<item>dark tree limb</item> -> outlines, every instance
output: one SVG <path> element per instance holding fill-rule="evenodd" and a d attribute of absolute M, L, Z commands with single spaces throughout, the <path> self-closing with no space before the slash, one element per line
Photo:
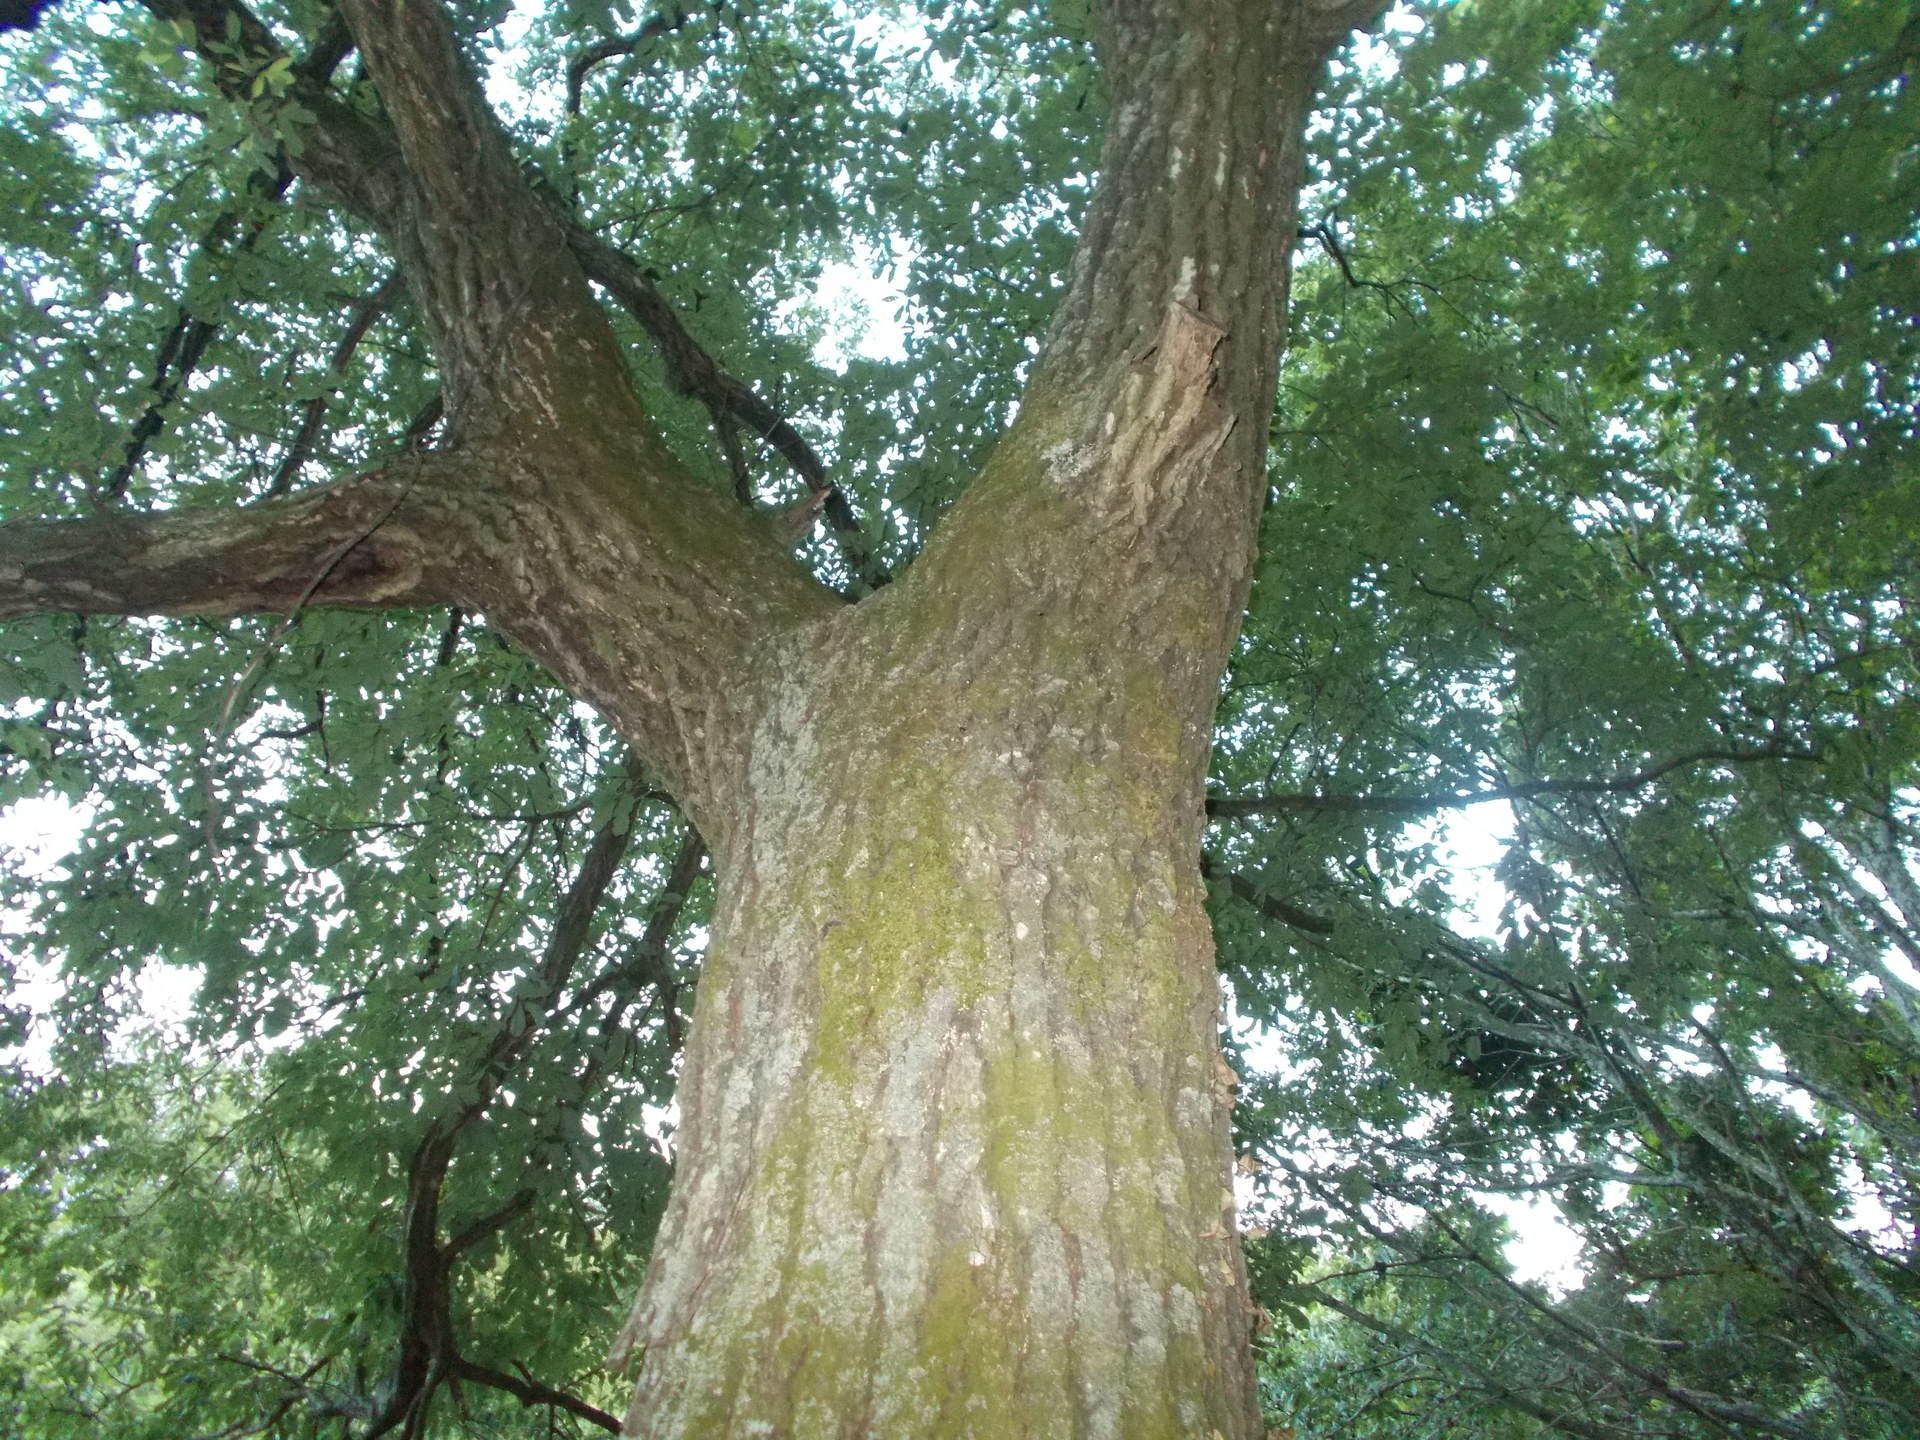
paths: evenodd
<path fill-rule="evenodd" d="M 688 22 L 691 12 L 684 5 L 674 5 L 651 18 L 632 36 L 605 38 L 576 53 L 568 64 L 566 79 L 566 115 L 573 116 L 580 112 L 584 83 L 591 70 L 606 61 L 631 55 L 649 42 L 680 29 Z"/>
<path fill-rule="evenodd" d="M 824 462 L 792 425 L 746 384 L 724 370 L 693 336 L 641 266 L 581 224 L 567 225 L 567 242 L 589 279 L 603 287 L 637 321 L 658 349 L 672 390 L 705 405 L 719 427 L 734 424 L 774 447 L 814 493 L 827 492 L 826 517 L 835 529 L 858 531 L 858 522 L 843 494 L 830 482 Z"/>
<path fill-rule="evenodd" d="M 152 398 L 133 427 L 120 462 L 101 491 L 105 499 L 117 503 L 123 498 L 151 443 L 165 429 L 168 413 L 195 373 L 220 327 L 217 322 L 197 317 L 182 305 L 157 350 L 149 389 Z M 253 250 L 266 230 L 276 206 L 291 186 L 295 173 L 282 162 L 272 170 L 256 170 L 250 177 L 246 188 L 256 207 L 234 249 L 243 253 Z M 223 255 L 242 217 L 239 211 L 229 210 L 215 221 L 200 245 L 209 255 Z"/>
<path fill-rule="evenodd" d="M 298 431 L 266 492 L 269 498 L 287 493 L 297 479 L 301 468 L 311 456 L 333 391 L 337 389 L 358 346 L 373 325 L 397 299 L 403 287 L 403 277 L 396 271 L 351 307 L 346 330 L 329 358 L 334 384 L 307 402 Z"/>
<path fill-rule="evenodd" d="M 682 1028 L 677 1005 L 678 989 L 668 955 L 668 946 L 708 853 L 700 834 L 689 824 L 662 890 L 649 915 L 642 935 L 633 950 L 642 981 L 653 985 L 661 1001 L 663 1026 L 670 1052 L 677 1055 L 682 1047 Z"/>
<path fill-rule="evenodd" d="M 436 1390 L 451 1379 L 470 1378 L 456 1347 L 450 1311 L 452 1266 L 459 1256 L 531 1208 L 535 1193 L 524 1190 L 444 1243 L 439 1239 L 442 1191 L 460 1133 L 489 1107 L 502 1079 L 537 1033 L 588 944 L 595 915 L 629 847 L 634 799 L 628 795 L 598 829 L 559 906 L 536 976 L 541 988 L 516 999 L 501 1018 L 470 1077 L 470 1097 L 432 1120 L 411 1156 L 403 1224 L 402 1328 L 390 1397 L 369 1428 L 366 1440 L 404 1426 L 406 1433 L 418 1432 Z M 526 1381 L 543 1395 L 537 1403 L 560 1404 L 558 1391 Z"/>
<path fill-rule="evenodd" d="M 447 1241 L 443 1247 L 443 1254 L 450 1261 L 502 1230 L 520 1216 L 530 1210 L 537 1197 L 535 1190 L 524 1188 L 517 1191 L 501 1206 L 471 1223 Z"/>
<path fill-rule="evenodd" d="M 526 1377 L 515 1377 L 456 1356 L 453 1372 L 460 1379 L 502 1390 L 515 1396 L 527 1407 L 547 1405 L 566 1411 L 616 1434 L 621 1426 L 618 1418 L 589 1404 L 566 1392 L 558 1390 Z"/>
<path fill-rule="evenodd" d="M 331 8 L 309 47 L 308 53 L 292 67 L 295 74 L 310 85 L 323 86 L 329 83 L 334 73 L 354 48 L 354 39 L 343 15 L 336 9 Z"/>
<path fill-rule="evenodd" d="M 1335 925 L 1331 919 L 1316 915 L 1266 893 L 1244 875 L 1222 869 L 1212 856 L 1202 854 L 1202 875 L 1209 880 L 1225 882 L 1234 896 L 1253 908 L 1265 917 L 1309 934 L 1324 936 L 1333 933 Z"/>
<path fill-rule="evenodd" d="M 1709 747 L 1691 751 L 1626 775 L 1592 780 L 1537 780 L 1434 795 L 1398 796 L 1339 795 L 1305 793 L 1209 797 L 1206 808 L 1210 818 L 1223 819 L 1292 812 L 1377 814 L 1389 817 L 1419 816 L 1486 803 L 1563 796 L 1620 794 L 1642 789 L 1676 771 L 1695 765 L 1713 763 L 1742 765 L 1776 760 L 1817 762 L 1823 757 L 1817 749 L 1780 742 L 1756 747 Z"/>

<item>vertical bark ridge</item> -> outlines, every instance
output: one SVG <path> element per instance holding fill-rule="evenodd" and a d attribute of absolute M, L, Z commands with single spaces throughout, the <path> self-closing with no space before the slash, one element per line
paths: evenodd
<path fill-rule="evenodd" d="M 1233 335 L 1235 360 L 1220 377 L 1223 402 L 1234 412 L 1267 403 L 1284 330 L 1287 261 L 1293 243 L 1294 207 L 1303 167 L 1302 130 L 1333 42 L 1313 28 L 1299 5 L 1111 0 L 1096 10 L 1099 55 L 1112 93 L 1099 177 L 1064 297 L 1034 373 L 1033 396 L 1106 390 L 1116 372 L 1151 344 L 1169 304 L 1184 304 Z"/>

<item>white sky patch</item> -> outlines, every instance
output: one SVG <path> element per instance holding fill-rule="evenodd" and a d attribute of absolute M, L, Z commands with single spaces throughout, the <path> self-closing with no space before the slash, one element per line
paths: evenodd
<path fill-rule="evenodd" d="M 1582 1244 L 1579 1234 L 1565 1220 L 1559 1209 L 1550 1199 L 1483 1194 L 1479 1203 L 1505 1218 L 1515 1234 L 1504 1249 L 1516 1281 L 1540 1284 L 1558 1298 L 1580 1287 L 1585 1276 L 1580 1263 Z"/>
<path fill-rule="evenodd" d="M 515 5 L 493 32 L 493 52 L 488 61 L 483 79 L 483 89 L 488 101 L 503 116 L 534 119 L 556 124 L 564 117 L 564 106 L 559 94 L 544 95 L 528 90 L 511 73 L 521 61 L 529 32 L 542 7 L 526 3 Z"/>
<path fill-rule="evenodd" d="M 92 817 L 90 811 L 56 796 L 25 797 L 0 811 L 0 852 L 4 852 L 4 863 L 29 881 L 56 877 L 62 861 L 74 850 Z M 0 950 L 14 965 L 14 979 L 8 1002 L 26 1007 L 35 1017 L 24 1045 L 11 1052 L 0 1052 L 0 1059 L 16 1060 L 34 1074 L 52 1074 L 51 1028 L 36 1018 L 51 1014 L 63 994 L 63 983 L 57 969 L 21 953 L 14 941 L 26 933 L 26 918 L 16 909 L 0 909 Z"/>
<path fill-rule="evenodd" d="M 60 796 L 25 797 L 0 811 L 0 849 L 7 863 L 28 880 L 61 878 L 62 864 L 75 849 L 95 814 L 89 806 L 72 804 Z M 27 934 L 26 917 L 16 909 L 0 910 L 0 950 L 16 967 L 10 1002 L 26 1006 L 35 1017 L 25 1044 L 12 1052 L 0 1052 L 0 1059 L 16 1060 L 34 1074 L 52 1074 L 52 1027 L 46 1020 L 60 1004 L 65 985 L 57 967 L 26 954 L 13 942 Z M 140 1019 L 135 1027 L 183 1036 L 203 974 L 200 968 L 149 960 L 133 978 Z M 123 1031 L 115 1039 L 128 1039 Z"/>
<path fill-rule="evenodd" d="M 1446 891 L 1458 910 L 1449 923 L 1464 936 L 1494 937 L 1508 893 L 1494 874 L 1513 839 L 1514 819 L 1510 805 L 1503 802 L 1466 807 L 1455 813 L 1409 826 L 1405 838 L 1412 843 L 1431 842 L 1449 872 Z"/>
<path fill-rule="evenodd" d="M 0 811 L 0 848 L 7 852 L 9 859 L 27 878 L 38 878 L 52 872 L 77 845 L 93 815 L 87 808 L 73 805 L 59 796 L 24 797 Z"/>
<path fill-rule="evenodd" d="M 852 358 L 891 362 L 905 360 L 908 329 L 904 319 L 910 302 L 901 285 L 901 263 L 882 252 L 859 252 L 853 261 L 825 265 L 813 297 L 826 323 L 826 331 L 815 351 L 816 362 L 841 372 Z"/>

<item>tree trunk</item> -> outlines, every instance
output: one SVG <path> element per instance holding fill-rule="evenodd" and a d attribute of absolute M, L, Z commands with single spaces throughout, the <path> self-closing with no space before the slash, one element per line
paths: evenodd
<path fill-rule="evenodd" d="M 1247 1304 L 1229 1180 L 1230 1077 L 1218 1055 L 1219 1000 L 1197 862 L 1209 718 L 1232 627 L 1225 605 L 1182 607 L 1194 632 L 1177 645 L 1115 568 L 1086 565 L 1091 545 L 1123 548 L 1128 523 L 1107 534 L 1056 513 L 1052 532 L 996 595 L 951 583 L 970 567 L 950 548 L 925 558 L 901 585 L 778 648 L 752 739 L 746 784 L 718 867 L 722 889 L 681 1082 L 676 1187 L 642 1299 L 622 1341 L 640 1356 L 632 1435 L 1198 1435 L 1255 1434 Z M 1245 574 L 1246 534 L 1224 546 L 1234 582 Z M 1039 508 L 1075 508 L 1038 476 Z"/>
<path fill-rule="evenodd" d="M 1232 1076 L 1219 1055 L 1219 995 L 1198 860 L 1212 710 L 1250 579 L 1307 109 L 1328 45 L 1282 7 L 1112 6 L 1103 52 L 1115 90 L 1101 183 L 1067 297 L 1015 428 L 901 585 L 768 646 L 729 831 L 717 848 L 720 897 L 681 1082 L 676 1187 L 643 1292 L 615 1353 L 638 1367 L 627 1432 L 637 1436 L 1257 1436 L 1246 1281 L 1230 1183 Z"/>

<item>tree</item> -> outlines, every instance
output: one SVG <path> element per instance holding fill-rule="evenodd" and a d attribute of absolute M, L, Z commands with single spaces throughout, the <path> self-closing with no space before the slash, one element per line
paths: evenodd
<path fill-rule="evenodd" d="M 629 1267 L 662 1231 L 621 1348 L 637 1376 L 635 1433 L 1259 1433 L 1229 1158 L 1268 1191 L 1272 1234 L 1249 1241 L 1254 1294 L 1272 1313 L 1262 1403 L 1301 1431 L 1899 1435 L 1914 1418 L 1911 896 L 1912 21 L 1889 7 L 1462 6 L 1334 75 L 1324 118 L 1305 128 L 1321 66 L 1365 8 L 1097 6 L 1089 18 L 988 7 L 929 18 L 918 64 L 826 9 L 669 9 L 626 32 L 572 11 L 539 20 L 551 106 L 499 131 L 460 57 L 495 17 L 422 5 L 267 13 L 189 3 L 120 38 L 53 11 L 24 57 L 8 242 L 36 261 L 17 315 L 8 506 L 0 569 L 20 651 L 10 782 L 61 787 L 97 813 L 34 919 L 65 977 L 51 1070 L 17 1074 L 6 1208 L 10 1350 L 61 1389 L 17 1404 L 23 1432 L 372 1432 L 509 1425 L 513 1405 L 610 1427 L 615 1385 L 584 1362 Z M 899 242 L 922 319 L 906 363 L 816 364 L 805 322 L 766 313 L 826 258 Z M 1420 818 L 1495 802 L 1515 807 L 1497 934 L 1463 935 Z M 1587 1238 L 1587 1283 L 1562 1300 L 1512 1277 L 1485 1196 L 1545 1189 Z M 1229 1120 L 1208 910 L 1237 1012 L 1282 1033 L 1289 1058 Z M 128 1032 L 126 988 L 154 955 L 201 975 L 186 1046 Z M 1264 460 L 1291 247 L 1308 245 L 1303 332 Z M 679 1065 L 672 1187 L 628 1107 L 665 1101 Z M 211 615 L 181 627 L 70 616 Z"/>
<path fill-rule="evenodd" d="M 641 1295 L 615 1349 L 637 1374 L 629 1433 L 1254 1433 L 1249 1318 L 1228 1174 L 1231 1085 L 1218 1051 L 1218 998 L 1197 857 L 1213 703 L 1249 585 L 1306 117 L 1327 55 L 1375 5 L 1101 6 L 1091 16 L 1111 104 L 1102 161 L 1071 274 L 1012 426 L 904 576 L 852 607 L 793 562 L 778 536 L 676 458 L 639 396 L 594 280 L 661 334 L 674 381 L 706 402 L 724 431 L 766 411 L 686 341 L 641 270 L 520 164 L 439 6 L 347 2 L 300 53 L 242 5 L 164 2 L 154 14 L 189 31 L 215 86 L 246 115 L 263 163 L 247 183 L 262 205 L 302 182 L 380 240 L 403 280 L 439 379 L 439 430 L 367 470 L 302 490 L 286 469 L 246 506 L 130 504 L 136 453 L 97 490 L 89 518 L 15 521 L 5 532 L 3 614 L 214 615 L 447 606 L 481 614 L 620 734 L 716 857 L 713 938 L 682 1063 L 674 1186 Z M 414 1154 L 405 1230 L 423 1237 L 409 1264 L 398 1372 L 371 1428 L 415 1423 L 442 1378 L 483 1379 L 454 1349 L 441 1292 L 471 1230 L 441 1241 L 437 1188 L 462 1125 L 495 1099 L 498 1069 L 532 1034 L 532 1013 L 565 1000 L 582 937 L 633 821 L 616 806 L 553 920 L 547 950 L 473 1078 L 454 1087 Z M 157 372 L 191 372 L 208 332 L 189 301 Z M 244 247 L 261 232 L 243 219 L 210 239 Z M 367 78 L 346 89 L 332 78 L 351 49 Z M 825 479 L 809 473 L 821 509 L 844 509 Z"/>

